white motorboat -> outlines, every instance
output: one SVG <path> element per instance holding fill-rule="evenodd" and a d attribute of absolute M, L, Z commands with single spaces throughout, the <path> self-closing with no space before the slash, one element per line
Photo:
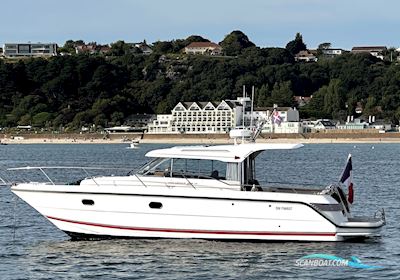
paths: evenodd
<path fill-rule="evenodd" d="M 125 148 L 129 149 L 138 149 L 139 147 L 139 142 L 133 142 L 127 147 Z"/>
<path fill-rule="evenodd" d="M 152 150 L 145 155 L 152 160 L 135 173 L 124 176 L 102 176 L 86 178 L 74 185 L 56 184 L 51 181 L 43 183 L 36 182 L 16 184 L 12 186 L 12 191 L 39 212 L 57 227 L 75 239 L 108 238 L 114 237 L 129 238 L 191 238 L 221 240 L 285 240 L 308 241 L 341 241 L 353 238 L 363 238 L 377 235 L 385 222 L 384 212 L 375 217 L 353 217 L 351 207 L 339 185 L 331 185 L 325 188 L 314 189 L 296 188 L 284 188 L 273 186 L 261 186 L 257 181 L 255 169 L 256 157 L 262 152 L 273 150 L 287 150 L 300 148 L 302 144 L 273 144 L 245 143 L 234 145 L 200 146 L 186 146 Z M 37 168 L 46 174 L 44 167 Z"/>

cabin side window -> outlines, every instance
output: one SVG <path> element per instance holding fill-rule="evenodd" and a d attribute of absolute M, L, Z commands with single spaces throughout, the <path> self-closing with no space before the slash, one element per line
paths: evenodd
<path fill-rule="evenodd" d="M 236 181 L 240 181 L 241 178 L 239 164 L 237 163 L 228 163 L 219 161 L 211 160 L 188 159 L 174 158 L 158 158 L 145 165 L 138 173 L 139 174 L 147 176 L 157 176 L 168 177 L 183 178 L 206 179 L 229 180 Z"/>
<path fill-rule="evenodd" d="M 171 159 L 165 158 L 157 158 L 147 164 L 139 170 L 138 174 L 142 175 L 151 176 L 169 176 L 169 175 L 171 168 L 171 163 L 172 165 Z"/>
<path fill-rule="evenodd" d="M 233 163 L 229 162 L 227 163 L 226 178 L 227 180 L 236 181 L 241 181 L 241 170 L 239 167 L 241 166 L 237 163 Z"/>
<path fill-rule="evenodd" d="M 219 179 L 226 180 L 226 163 L 218 161 L 209 160 L 187 159 L 173 159 L 172 176 L 175 177 L 198 178 L 201 179 Z"/>

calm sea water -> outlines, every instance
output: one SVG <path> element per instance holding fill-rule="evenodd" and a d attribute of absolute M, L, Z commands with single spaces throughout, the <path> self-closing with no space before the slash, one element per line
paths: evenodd
<path fill-rule="evenodd" d="M 355 188 L 355 200 L 354 213 L 373 215 L 378 208 L 384 207 L 387 215 L 387 224 L 383 229 L 381 237 L 360 242 L 328 243 L 273 242 L 267 243 L 205 241 L 201 240 L 134 240 L 72 241 L 31 208 L 12 194 L 8 188 L 0 187 L 0 279 L 207 279 L 278 279 L 282 278 L 301 279 L 321 278 L 326 279 L 399 279 L 400 275 L 400 225 L 399 221 L 400 207 L 400 175 L 400 144 L 316 144 L 292 151 L 271 151 L 260 156 L 258 163 L 260 181 L 296 183 L 323 185 L 336 182 L 345 163 L 348 154 L 352 152 Z M 131 168 L 135 169 L 145 162 L 144 154 L 148 151 L 168 145 L 142 144 L 138 150 L 125 149 L 126 144 L 88 145 L 16 145 L 0 146 L 0 169 L 22 166 L 99 166 Z M 351 256 L 356 256 L 365 264 L 384 266 L 380 269 L 358 269 L 346 267 L 296 267 L 296 260 L 302 256 L 316 253 L 333 254 L 347 259 Z M 61 173 L 57 171 L 53 175 L 61 180 L 72 180 L 83 176 L 74 172 Z M 29 177 L 34 175 L 8 172 L 4 175 L 9 179 Z"/>

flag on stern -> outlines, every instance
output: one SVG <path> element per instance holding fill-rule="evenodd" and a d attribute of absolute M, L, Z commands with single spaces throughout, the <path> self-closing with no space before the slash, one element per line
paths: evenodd
<path fill-rule="evenodd" d="M 347 185 L 348 187 L 348 202 L 352 204 L 354 200 L 354 193 L 352 179 L 352 161 L 351 154 L 349 154 L 348 157 L 346 165 L 341 175 L 340 182 Z"/>

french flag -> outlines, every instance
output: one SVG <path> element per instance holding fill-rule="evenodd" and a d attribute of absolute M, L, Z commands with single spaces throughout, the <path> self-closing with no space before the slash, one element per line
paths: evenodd
<path fill-rule="evenodd" d="M 341 175 L 340 182 L 341 183 L 346 184 L 348 187 L 348 202 L 352 204 L 354 200 L 354 193 L 352 179 L 352 161 L 351 154 L 349 154 L 346 165 Z"/>

